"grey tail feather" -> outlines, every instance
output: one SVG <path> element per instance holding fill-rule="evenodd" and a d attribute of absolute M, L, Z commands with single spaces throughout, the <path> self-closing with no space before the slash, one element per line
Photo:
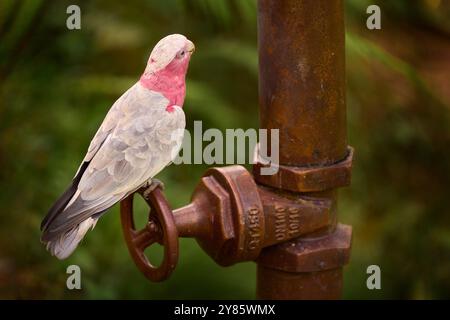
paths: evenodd
<path fill-rule="evenodd" d="M 98 218 L 89 217 L 80 223 L 63 233 L 53 240 L 45 241 L 46 249 L 54 256 L 61 260 L 66 258 L 71 255 L 76 248 L 87 232 L 95 227 Z"/>
<path fill-rule="evenodd" d="M 49 210 L 47 214 L 43 220 L 40 227 L 41 231 L 45 232 L 54 219 L 58 216 L 58 214 L 62 212 L 77 190 L 77 188 L 82 176 L 90 162 L 83 162 L 78 173 L 74 178 L 71 185 L 68 188 L 58 199 Z"/>

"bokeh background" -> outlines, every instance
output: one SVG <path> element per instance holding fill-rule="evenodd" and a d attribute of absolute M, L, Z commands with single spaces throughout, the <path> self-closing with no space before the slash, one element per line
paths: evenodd
<path fill-rule="evenodd" d="M 132 262 L 123 240 L 117 206 L 99 222 L 94 232 L 90 232 L 74 255 L 62 262 L 49 255 L 40 243 L 39 224 L 51 204 L 67 186 L 83 157 L 89 142 L 110 106 L 141 74 L 151 48 L 162 37 L 171 33 L 184 33 L 195 42 L 197 49 L 190 66 L 185 110 L 189 128 L 195 120 L 204 120 L 204 128 L 258 128 L 256 0 L 170 0 L 84 1 L 0 0 L 0 298 L 105 298 L 154 299 L 171 298 L 254 298 L 255 264 L 246 263 L 227 268 L 218 267 L 199 248 L 194 240 L 181 240 L 179 265 L 170 280 L 157 284 L 146 281 Z M 346 0 L 347 42 L 348 116 L 349 141 L 357 151 L 352 186 L 341 191 L 339 215 L 341 221 L 354 226 L 354 238 L 351 262 L 345 269 L 345 298 L 450 298 L 450 213 L 448 203 L 450 192 L 450 0 L 412 0 L 380 1 Z M 174 207 L 186 204 L 195 185 L 207 166 L 200 165 L 182 165 L 169 167 L 159 176 L 166 183 L 166 194 Z M 375 3 L 382 8 L 382 31 L 370 31 L 365 28 L 367 6 Z M 77 263 L 82 269 L 82 291 L 66 289 L 66 266 Z M 382 290 L 369 291 L 366 287 L 366 267 L 372 264 L 380 265 L 382 272 Z M 79 4 L 82 12 L 82 30 L 70 31 L 65 27 L 68 4 Z M 141 216 L 145 219 L 144 206 L 140 204 Z"/>

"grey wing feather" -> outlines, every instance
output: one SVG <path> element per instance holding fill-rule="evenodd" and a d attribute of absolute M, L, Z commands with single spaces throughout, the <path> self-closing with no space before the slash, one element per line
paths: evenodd
<path fill-rule="evenodd" d="M 180 132 L 185 126 L 184 112 L 178 106 L 171 114 L 165 110 L 168 100 L 161 94 L 143 89 L 140 85 L 136 85 L 128 91 L 126 96 L 118 100 L 109 113 L 97 133 L 90 146 L 84 161 L 90 161 L 80 180 L 75 194 L 64 210 L 54 219 L 47 233 L 48 238 L 69 230 L 86 219 L 102 212 L 136 190 L 170 163 L 179 150 L 182 140 Z"/>

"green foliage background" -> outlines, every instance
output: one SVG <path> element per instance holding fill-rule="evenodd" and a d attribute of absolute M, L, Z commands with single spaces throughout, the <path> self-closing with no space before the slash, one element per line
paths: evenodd
<path fill-rule="evenodd" d="M 194 41 L 197 49 L 190 66 L 185 109 L 189 128 L 195 120 L 204 120 L 204 127 L 231 128 L 256 128 L 258 117 L 256 18 L 256 0 L 169 0 L 87 1 L 1 0 L 0 9 L 0 298 L 138 298 L 254 298 L 255 264 L 246 263 L 227 268 L 218 267 L 199 248 L 193 240 L 181 240 L 179 265 L 170 280 L 159 284 L 147 282 L 133 264 L 123 241 L 117 206 L 112 209 L 88 236 L 73 256 L 62 262 L 50 256 L 39 242 L 39 225 L 48 208 L 71 180 L 97 127 L 116 98 L 139 78 L 153 44 L 169 33 L 183 33 Z M 450 96 L 450 0 L 428 0 L 364 1 L 348 0 L 346 4 L 347 20 L 347 57 L 349 142 L 358 151 L 352 186 L 341 192 L 340 221 L 354 226 L 354 240 L 351 263 L 345 270 L 345 298 L 450 298 L 450 214 L 447 203 L 450 192 L 450 133 L 449 118 Z M 201 165 L 168 167 L 159 177 L 166 183 L 166 193 L 173 207 L 186 204 L 195 185 L 207 166 Z M 381 6 L 383 14 L 383 30 L 369 31 L 365 28 L 367 6 L 375 2 Z M 71 264 L 81 265 L 83 291 L 65 290 L 66 267 Z M 382 268 L 382 291 L 369 291 L 366 287 L 366 267 L 373 263 Z M 78 4 L 82 11 L 82 31 L 68 31 L 65 26 L 68 4 Z"/>

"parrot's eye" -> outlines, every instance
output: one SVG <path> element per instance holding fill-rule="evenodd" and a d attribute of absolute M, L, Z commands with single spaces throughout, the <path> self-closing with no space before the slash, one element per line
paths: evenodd
<path fill-rule="evenodd" d="M 186 51 L 184 50 L 182 50 L 178 52 L 177 57 L 179 58 L 183 58 L 185 55 Z"/>

